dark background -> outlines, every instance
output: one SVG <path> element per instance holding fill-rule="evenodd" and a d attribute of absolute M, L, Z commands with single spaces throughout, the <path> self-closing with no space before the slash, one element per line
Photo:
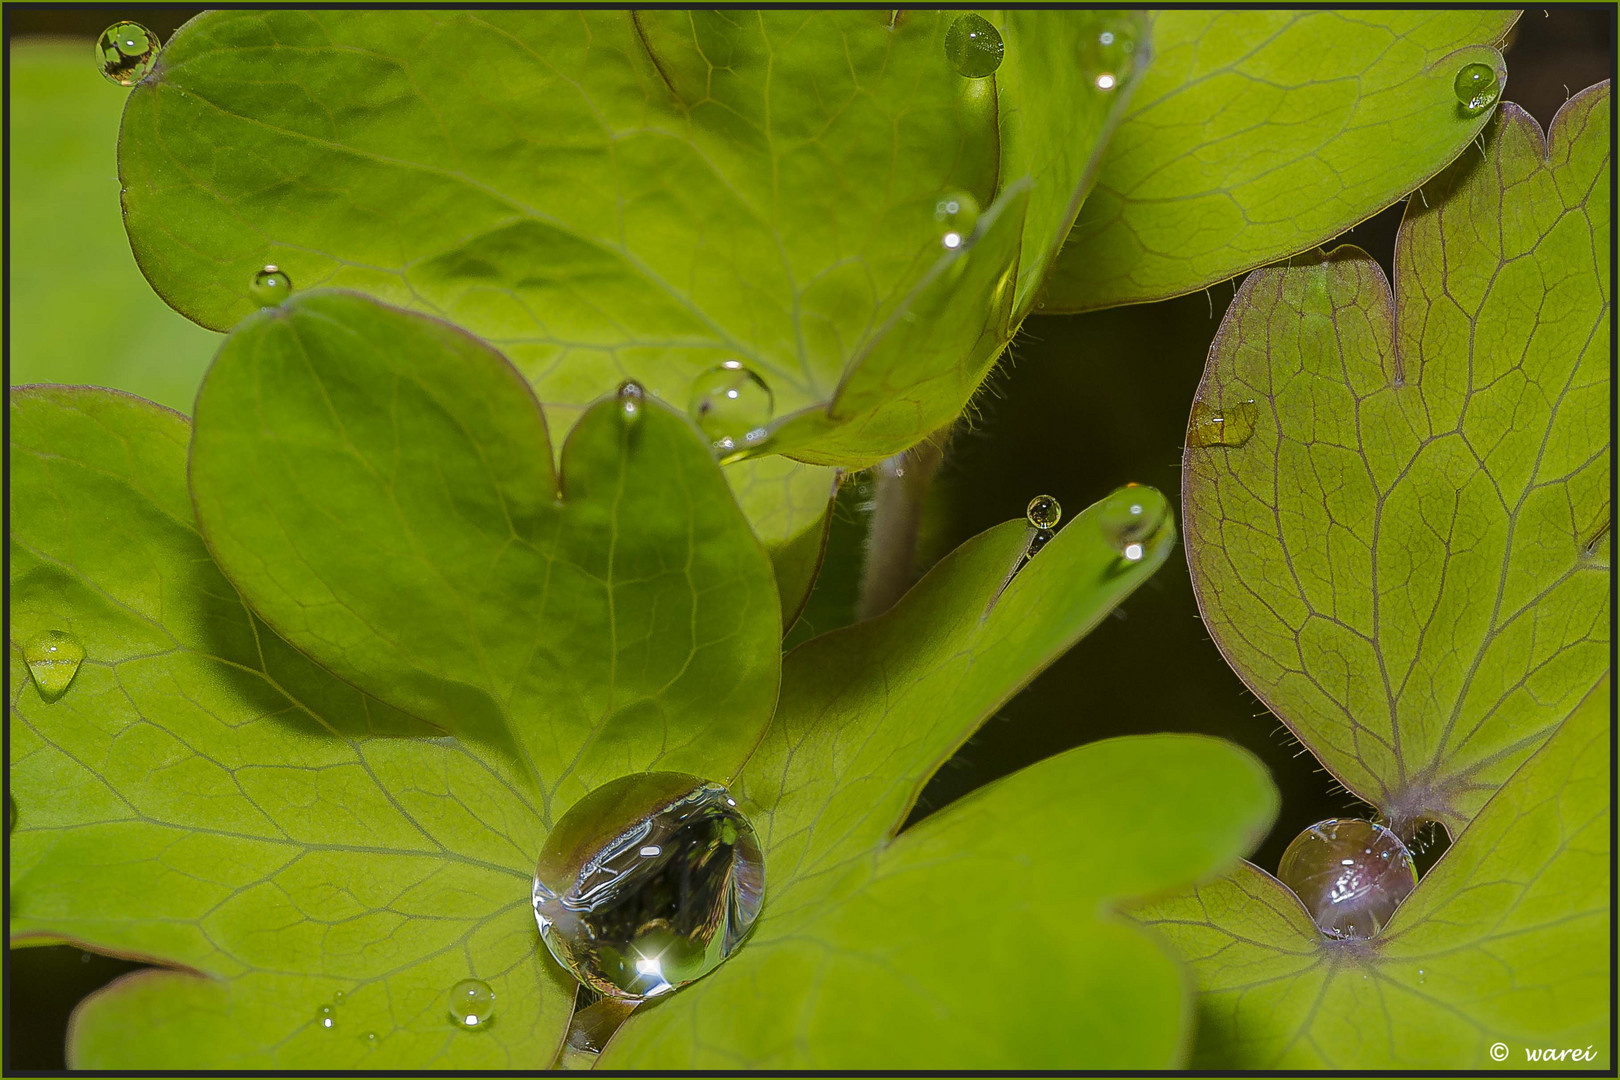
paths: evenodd
<path fill-rule="evenodd" d="M 1052 493 L 1073 513 L 1129 480 L 1158 487 L 1179 505 L 1179 460 L 1187 416 L 1211 340 L 1236 286 L 1233 281 L 1175 300 L 1084 315 L 1032 317 L 975 406 L 976 420 L 956 434 L 934 490 L 925 528 L 924 559 L 942 554 L 981 530 L 1023 513 L 1029 497 Z M 1278 824 L 1253 860 L 1270 870 L 1295 834 L 1321 818 L 1370 810 L 1339 787 L 1247 690 L 1223 661 L 1199 620 L 1184 559 L 1178 551 L 1134 596 L 995 716 L 930 783 L 915 816 L 924 815 L 979 785 L 1082 743 L 1116 735 L 1162 731 L 1200 732 L 1232 740 L 1257 754 L 1271 769 L 1283 799 Z M 64 945 L 10 950 L 6 978 L 6 1069 L 61 1069 L 68 1014 L 81 997 L 137 965 Z M 1613 8 L 1528 8 L 1509 39 L 1507 97 L 1523 106 L 1545 127 L 1571 93 L 1611 76 Z M 4 12 L 9 34 L 83 37 L 88 68 L 91 40 L 114 20 L 135 17 L 165 40 L 200 7 L 78 5 Z M 1390 272 L 1395 233 L 1404 207 L 1397 204 L 1341 237 L 1367 250 Z M 830 549 L 849 557 L 859 552 L 867 486 L 847 484 Z M 1419 861 L 1423 867 L 1444 848 L 1443 836 Z M 826 591 L 850 584 L 829 573 Z"/>

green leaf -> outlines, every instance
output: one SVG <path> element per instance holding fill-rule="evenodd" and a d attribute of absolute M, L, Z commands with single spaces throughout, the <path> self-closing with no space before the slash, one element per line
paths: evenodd
<path fill-rule="evenodd" d="M 185 474 L 186 419 L 124 394 L 42 387 L 12 393 L 9 791 L 19 812 L 8 850 L 12 940 L 63 939 L 166 966 L 113 983 L 82 1007 L 73 1025 L 70 1059 L 79 1068 L 375 1067 L 514 1068 L 546 1063 L 562 1040 L 574 987 L 554 966 L 537 962 L 529 894 L 534 852 L 546 829 L 519 776 L 455 739 L 385 737 L 433 731 L 317 669 L 251 616 L 194 531 Z M 49 703 L 32 687 L 20 647 L 46 628 L 70 631 L 88 654 L 65 695 Z M 449 987 L 469 975 L 487 980 L 500 994 L 500 1023 L 486 1033 L 455 1035 L 445 1014 Z M 332 1030 L 319 1026 L 317 1009 L 345 993 Z"/>
<path fill-rule="evenodd" d="M 1514 105 L 1503 105 L 1485 143 L 1436 178 L 1408 208 L 1397 243 L 1395 295 L 1372 259 L 1351 247 L 1250 274 L 1226 316 L 1200 389 L 1182 475 L 1189 564 L 1208 629 L 1240 676 L 1344 784 L 1400 824 L 1427 818 L 1442 821 L 1453 836 L 1601 677 L 1609 665 L 1609 92 L 1606 84 L 1583 91 L 1561 110 L 1547 148 L 1533 120 Z M 1209 411 L 1244 414 L 1255 418 L 1253 436 L 1241 446 L 1204 445 Z"/>
<path fill-rule="evenodd" d="M 1467 63 L 1485 63 L 1506 79 L 1501 56 L 1489 46 L 1501 41 L 1518 15 L 1510 11 L 1169 11 L 1151 13 L 1155 58 L 1106 152 L 1099 179 L 1059 257 L 1040 302 L 1044 311 L 1079 311 L 1182 295 L 1324 242 L 1403 197 L 1465 150 L 1489 118 L 1489 111 L 1470 117 L 1460 108 L 1453 77 Z"/>
<path fill-rule="evenodd" d="M 554 475 L 545 419 L 521 376 L 494 350 L 451 326 L 349 293 L 314 291 L 244 320 L 223 347 L 199 393 L 190 480 L 201 530 L 218 562 L 256 611 L 287 640 L 348 683 L 444 729 L 501 750 L 522 764 L 549 823 L 589 789 L 617 776 L 657 768 L 724 780 L 738 769 L 771 715 L 779 678 L 781 618 L 771 565 L 752 535 L 702 435 L 687 418 L 649 400 L 630 413 L 613 397 L 585 411 L 561 450 L 561 476 Z"/>
<path fill-rule="evenodd" d="M 21 38 L 9 45 L 10 186 L 9 205 L 10 306 L 7 323 L 9 378 L 13 385 L 44 381 L 117 386 L 177 409 L 189 410 L 204 368 L 219 339 L 167 309 L 135 267 L 119 214 L 115 141 L 126 93 L 98 75 L 89 41 L 69 42 Z"/>
<path fill-rule="evenodd" d="M 771 558 L 781 601 L 783 634 L 791 629 L 808 599 L 822 564 L 840 478 L 838 470 L 799 463 L 778 455 L 735 462 L 723 469 L 738 503 Z"/>
<path fill-rule="evenodd" d="M 534 384 L 554 421 L 565 423 L 627 376 L 683 409 L 694 378 L 726 358 L 742 360 L 774 390 L 773 436 L 747 452 L 785 451 L 821 463 L 863 466 L 910 445 L 955 417 L 1013 333 L 1129 90 L 1068 96 L 1073 44 L 1106 13 L 1007 16 L 1005 78 L 1021 99 L 951 70 L 942 47 L 950 12 L 653 12 L 210 12 L 187 24 L 165 48 L 156 71 L 130 94 L 119 155 L 131 241 L 150 280 L 171 305 L 205 325 L 224 329 L 252 311 L 246 284 L 264 263 L 282 266 L 297 287 L 342 286 L 452 320 L 500 347 Z M 932 211 L 939 195 L 958 188 L 974 194 L 1001 231 L 942 253 Z M 911 327 L 905 348 L 888 340 Z"/>
<path fill-rule="evenodd" d="M 1193 1066 L 1206 1069 L 1432 1069 L 1533 1068 L 1527 1050 L 1577 1050 L 1593 1057 L 1565 1061 L 1564 1067 L 1604 1069 L 1609 1064 L 1610 906 L 1610 690 L 1606 677 L 1531 759 L 1491 799 L 1374 940 L 1324 940 L 1297 899 L 1282 883 L 1252 866 L 1138 912 L 1190 962 L 1200 990 L 1200 1025 Z M 1508 1052 L 1505 1061 L 1491 1054 L 1492 1043 Z"/>
<path fill-rule="evenodd" d="M 1009 521 L 957 549 L 886 614 L 804 644 L 785 661 L 782 705 L 734 790 L 762 837 L 768 902 L 746 945 L 722 969 L 670 999 L 638 1011 L 607 1047 L 603 1068 L 1163 1067 L 1179 1063 L 1190 1024 L 1182 975 L 1158 947 L 1110 915 L 1113 903 L 1206 876 L 1254 846 L 1275 814 L 1275 794 L 1259 763 L 1227 743 L 1181 735 L 1098 742 L 1049 760 L 977 793 L 896 837 L 926 778 L 997 708 L 1149 575 L 1174 546 L 1167 518 L 1137 564 L 1121 560 L 1100 528 L 1106 510 L 1096 507 L 1077 517 L 995 596 L 1028 539 L 1027 526 Z M 1157 492 L 1136 489 L 1151 509 L 1167 509 Z"/>

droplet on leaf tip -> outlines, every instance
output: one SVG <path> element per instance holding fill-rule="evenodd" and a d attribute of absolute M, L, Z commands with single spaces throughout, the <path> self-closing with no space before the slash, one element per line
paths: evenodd
<path fill-rule="evenodd" d="M 1464 114 L 1471 117 L 1478 115 L 1495 103 L 1500 95 L 1500 81 L 1495 67 L 1482 63 L 1469 63 L 1459 70 L 1454 80 L 1454 92 Z"/>
<path fill-rule="evenodd" d="M 105 78 L 118 85 L 128 87 L 136 84 L 149 73 L 155 65 L 159 47 L 158 37 L 139 23 L 124 21 L 110 26 L 100 36 L 95 47 L 95 56 L 99 69 Z"/>
<path fill-rule="evenodd" d="M 640 418 L 644 406 L 645 391 L 641 384 L 634 380 L 626 380 L 620 384 L 616 392 L 621 417 L 627 423 L 632 424 Z"/>
<path fill-rule="evenodd" d="M 279 305 L 287 299 L 292 289 L 290 278 L 274 264 L 268 264 L 255 274 L 250 284 L 250 292 L 254 301 L 262 307 L 271 307 Z"/>
<path fill-rule="evenodd" d="M 980 79 L 994 74 L 1001 64 L 1004 54 L 1004 42 L 998 30 L 987 20 L 976 14 L 969 13 L 956 18 L 948 28 L 945 38 L 945 50 L 948 61 L 959 74 L 967 78 Z"/>
<path fill-rule="evenodd" d="M 63 695 L 72 683 L 86 654 L 82 644 L 72 634 L 62 630 L 52 630 L 27 642 L 24 647 L 24 659 L 38 691 L 47 702 L 55 701 Z"/>

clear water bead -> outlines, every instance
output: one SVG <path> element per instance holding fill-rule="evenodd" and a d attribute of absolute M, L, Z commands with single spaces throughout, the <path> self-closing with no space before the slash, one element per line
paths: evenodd
<path fill-rule="evenodd" d="M 86 654 L 82 644 L 70 633 L 60 630 L 53 630 L 24 643 L 24 659 L 38 691 L 46 701 L 54 701 L 62 696 L 70 686 Z"/>
<path fill-rule="evenodd" d="M 1479 63 L 1469 63 L 1459 70 L 1454 81 L 1454 91 L 1463 112 L 1469 116 L 1475 116 L 1496 103 L 1500 95 L 1500 81 L 1496 70 L 1487 64 Z"/>
<path fill-rule="evenodd" d="M 1335 938 L 1369 938 L 1377 934 L 1416 884 L 1416 869 L 1410 852 L 1397 835 L 1383 826 L 1357 819 L 1327 819 L 1306 829 L 1286 848 L 1278 868 L 1278 878 L 1297 894 L 1323 934 Z"/>
<path fill-rule="evenodd" d="M 254 301 L 262 307 L 271 307 L 279 305 L 287 299 L 292 289 L 290 278 L 274 264 L 266 266 L 255 274 L 250 284 L 250 292 Z"/>
<path fill-rule="evenodd" d="M 945 41 L 946 56 L 954 69 L 964 77 L 976 79 L 990 76 L 1000 67 L 1004 53 L 1004 41 L 993 25 L 981 16 L 969 13 L 961 16 L 953 21 L 947 30 Z"/>
<path fill-rule="evenodd" d="M 156 62 L 159 46 L 158 37 L 139 23 L 125 21 L 117 23 L 107 28 L 100 36 L 95 47 L 95 57 L 100 71 L 109 81 L 122 86 L 133 86 L 150 73 Z"/>
<path fill-rule="evenodd" d="M 942 197 L 935 204 L 934 217 L 939 230 L 941 245 L 947 250 L 957 250 L 965 246 L 978 220 L 980 209 L 978 202 L 971 194 L 964 192 L 955 192 Z"/>
<path fill-rule="evenodd" d="M 536 869 L 533 900 L 541 935 L 555 959 L 590 989 L 609 998 L 642 999 L 668 994 L 714 970 L 730 956 L 755 921 L 763 901 L 765 869 L 754 831 L 723 786 L 683 774 L 653 773 L 624 777 L 595 789 L 567 812 L 547 840 Z"/>
<path fill-rule="evenodd" d="M 689 401 L 689 413 L 718 450 L 728 451 L 764 440 L 768 434 L 767 427 L 774 413 L 774 394 L 763 378 L 738 360 L 727 360 L 699 376 L 692 384 Z"/>
<path fill-rule="evenodd" d="M 1026 516 L 1030 525 L 1036 529 L 1047 530 L 1055 529 L 1062 517 L 1062 510 L 1058 500 L 1049 495 L 1039 495 L 1029 502 L 1026 509 Z"/>
<path fill-rule="evenodd" d="M 1080 63 L 1088 84 L 1100 91 L 1112 91 L 1128 79 L 1134 68 L 1137 43 L 1137 28 L 1127 19 L 1116 19 L 1105 22 L 1082 37 Z"/>
<path fill-rule="evenodd" d="M 1159 533 L 1169 514 L 1168 504 L 1157 490 L 1135 484 L 1128 484 L 1112 493 L 1099 504 L 1096 513 L 1098 525 L 1108 543 L 1128 562 L 1138 562 L 1145 556 L 1148 543 Z"/>
<path fill-rule="evenodd" d="M 475 979 L 465 979 L 456 983 L 450 992 L 449 1013 L 451 1021 L 459 1027 L 468 1030 L 483 1030 L 493 1022 L 496 996 L 492 988 L 485 982 Z"/>
<path fill-rule="evenodd" d="M 321 1005 L 317 1011 L 317 1023 L 321 1028 L 331 1030 L 335 1025 L 335 1011 L 332 1005 Z"/>

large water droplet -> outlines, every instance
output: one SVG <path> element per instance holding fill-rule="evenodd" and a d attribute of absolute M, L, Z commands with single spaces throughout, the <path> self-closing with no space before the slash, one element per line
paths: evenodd
<path fill-rule="evenodd" d="M 287 299 L 292 289 L 290 278 L 275 265 L 267 265 L 255 274 L 250 285 L 250 293 L 254 301 L 262 307 L 271 307 L 279 305 Z"/>
<path fill-rule="evenodd" d="M 70 633 L 60 630 L 53 630 L 27 642 L 24 648 L 24 658 L 37 689 L 45 700 L 54 701 L 66 691 L 72 682 L 86 654 L 82 644 Z"/>
<path fill-rule="evenodd" d="M 1493 67 L 1483 63 L 1469 63 L 1459 70 L 1454 81 L 1454 91 L 1463 112 L 1469 116 L 1477 115 L 1495 103 L 1500 95 L 1500 83 L 1497 72 Z"/>
<path fill-rule="evenodd" d="M 95 57 L 101 73 L 109 80 L 121 86 L 133 86 L 151 71 L 156 61 L 159 45 L 157 36 L 140 24 L 126 21 L 114 24 L 102 33 L 95 46 Z"/>
<path fill-rule="evenodd" d="M 1232 448 L 1241 447 L 1253 435 L 1258 419 L 1258 405 L 1252 398 L 1223 407 L 1200 402 L 1194 403 L 1188 429 L 1188 444 L 1193 447 L 1206 448 L 1219 446 Z"/>
<path fill-rule="evenodd" d="M 542 937 L 555 958 L 591 990 L 608 997 L 643 999 L 670 993 L 714 970 L 732 953 L 754 922 L 763 901 L 763 862 L 753 828 L 721 785 L 674 772 L 626 776 L 594 790 L 568 811 L 548 838 L 537 865 L 533 898 Z"/>
<path fill-rule="evenodd" d="M 451 1020 L 459 1027 L 469 1030 L 481 1030 L 493 1023 L 495 1006 L 495 992 L 487 983 L 476 979 L 467 979 L 457 982 L 450 992 L 449 1013 Z"/>
<path fill-rule="evenodd" d="M 942 197 L 936 202 L 934 214 L 942 246 L 948 250 L 957 250 L 964 246 L 971 235 L 979 216 L 980 208 L 974 196 L 965 192 L 955 192 Z"/>
<path fill-rule="evenodd" d="M 767 426 L 774 412 L 774 396 L 764 379 L 737 360 L 727 360 L 694 380 L 690 393 L 689 412 L 717 449 L 729 450 L 762 440 L 768 436 Z"/>
<path fill-rule="evenodd" d="M 1415 865 L 1407 848 L 1396 834 L 1381 825 L 1357 819 L 1330 819 L 1315 824 L 1297 836 L 1282 855 L 1277 877 L 1297 894 L 1323 933 L 1334 938 L 1371 937 L 1380 931 L 1399 904 L 1416 885 Z"/>
<path fill-rule="evenodd" d="M 1127 19 L 1108 20 L 1082 38 L 1080 64 L 1089 84 L 1099 91 L 1112 91 L 1128 79 L 1134 67 L 1136 46 L 1136 26 Z"/>
<path fill-rule="evenodd" d="M 1096 513 L 1098 525 L 1108 543 L 1128 562 L 1138 562 L 1145 556 L 1148 544 L 1161 528 L 1168 513 L 1168 506 L 1163 497 L 1152 488 L 1129 484 L 1113 492 L 1099 504 Z"/>
<path fill-rule="evenodd" d="M 1058 500 L 1051 496 L 1042 494 L 1037 496 L 1029 502 L 1026 511 L 1027 520 L 1032 527 L 1042 530 L 1050 530 L 1055 528 L 1061 519 L 1062 511 Z"/>
<path fill-rule="evenodd" d="M 955 70 L 964 77 L 977 79 L 992 75 L 1000 66 L 1004 53 L 1003 39 L 994 26 L 979 15 L 970 13 L 957 17 L 948 28 L 945 39 L 945 49 L 947 58 Z"/>

